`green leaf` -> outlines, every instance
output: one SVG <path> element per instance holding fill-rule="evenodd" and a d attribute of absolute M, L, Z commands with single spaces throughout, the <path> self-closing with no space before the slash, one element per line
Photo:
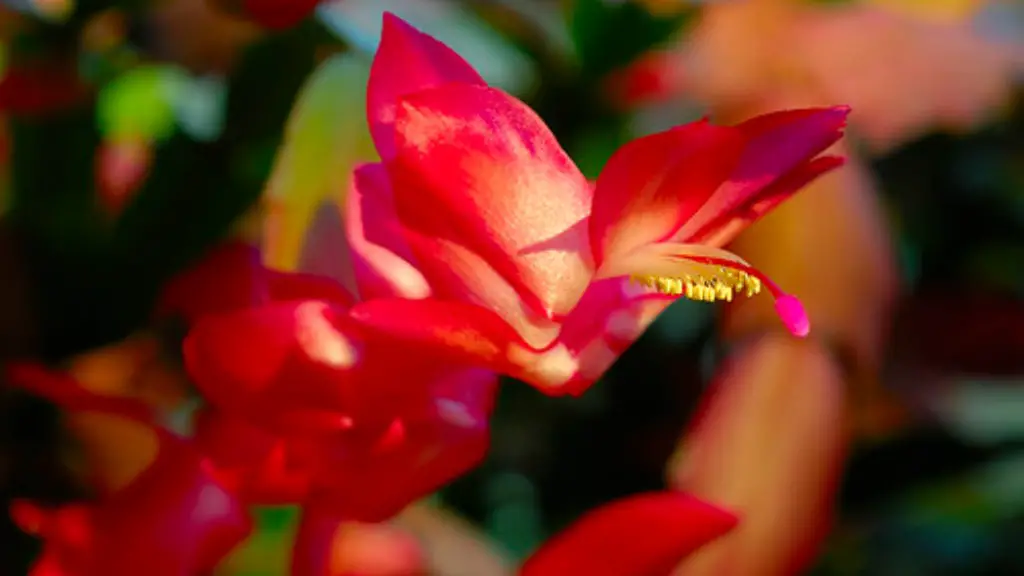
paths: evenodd
<path fill-rule="evenodd" d="M 183 73 L 174 67 L 149 65 L 135 68 L 119 76 L 101 90 L 98 103 L 98 115 L 100 128 L 105 137 L 112 139 L 139 138 L 149 141 L 167 139 L 175 129 L 174 101 L 178 90 L 182 88 L 184 80 Z"/>
<path fill-rule="evenodd" d="M 316 209 L 326 198 L 337 198 L 345 191 L 350 172 L 356 162 L 375 159 L 375 154 L 365 117 L 365 89 L 369 74 L 369 62 L 357 55 L 345 54 L 334 56 L 322 64 L 306 83 L 288 121 L 285 142 L 278 155 L 268 189 L 269 199 L 274 203 L 274 237 L 265 239 L 267 264 L 289 270 L 297 265 L 304 233 Z"/>

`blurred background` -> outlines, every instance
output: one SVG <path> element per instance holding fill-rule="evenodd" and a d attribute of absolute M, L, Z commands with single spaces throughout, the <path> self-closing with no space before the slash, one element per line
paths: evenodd
<path fill-rule="evenodd" d="M 459 51 L 491 83 L 525 100 L 541 115 L 587 176 L 593 178 L 616 147 L 632 138 L 704 117 L 728 123 L 778 108 L 839 104 L 854 106 L 846 151 L 854 168 L 819 185 L 852 190 L 814 192 L 742 236 L 735 249 L 806 301 L 842 374 L 842 443 L 834 523 L 806 573 L 818 575 L 1024 575 L 1024 94 L 1024 4 L 1016 0 L 602 0 L 542 1 L 344 0 L 322 3 L 302 21 L 276 30 L 246 2 L 189 0 L 3 0 L 0 17 L 0 360 L 32 357 L 93 373 L 120 369 L 117 360 L 83 360 L 84 354 L 137 334 L 163 282 L 227 235 L 260 238 L 268 264 L 340 276 L 345 258 L 303 253 L 306 231 L 333 215 L 355 163 L 375 159 L 364 112 L 366 78 L 387 9 Z M 593 389 L 579 399 L 548 399 L 524 385 L 504 386 L 493 425 L 492 449 L 485 464 L 436 495 L 431 503 L 462 515 L 515 560 L 584 511 L 622 495 L 672 484 L 697 404 L 739 341 L 763 331 L 754 313 L 683 301 L 674 304 Z M 0 493 L 60 502 L 82 495 L 76 446 L 51 406 L 4 387 L 1 406 Z M 260 532 L 225 563 L 223 574 L 283 574 L 296 513 L 287 507 L 260 510 Z M 37 547 L 4 519 L 0 574 L 23 574 Z M 768 421 L 831 413 L 797 389 L 760 407 Z M 754 482 L 786 463 L 791 450 L 769 441 L 732 472 Z M 162 362 L 174 365 L 180 334 L 160 332 Z M 794 484 L 772 497 L 783 505 L 800 498 L 805 487 Z M 780 531 L 798 520 L 779 516 Z"/>

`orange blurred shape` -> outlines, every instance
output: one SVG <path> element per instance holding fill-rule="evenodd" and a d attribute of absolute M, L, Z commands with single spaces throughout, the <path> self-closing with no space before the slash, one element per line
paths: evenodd
<path fill-rule="evenodd" d="M 305 506 L 293 549 L 292 576 L 424 576 L 426 572 L 424 554 L 415 538 L 398 528 L 387 524 L 371 524 L 340 520 L 320 513 L 313 506 Z"/>
<path fill-rule="evenodd" d="M 127 32 L 127 20 L 125 14 L 119 10 L 111 9 L 100 13 L 88 21 L 81 32 L 81 45 L 84 50 L 90 52 L 106 52 L 120 45 L 125 39 Z"/>
<path fill-rule="evenodd" d="M 681 454 L 668 469 L 670 484 L 736 511 L 743 520 L 736 530 L 699 551 L 676 572 L 681 576 L 712 576 L 731 575 L 784 576 L 799 573 L 813 557 L 831 522 L 831 500 L 845 454 L 846 430 L 843 408 L 843 379 L 825 351 L 813 341 L 800 341 L 783 334 L 770 335 L 739 352 L 711 388 L 693 428 L 684 440 Z"/>
<path fill-rule="evenodd" d="M 702 12 L 701 22 L 688 38 L 680 61 L 686 68 L 686 92 L 718 108 L 747 108 L 767 100 L 788 102 L 788 106 L 843 103 L 852 106 L 851 123 L 875 150 L 882 152 L 934 129 L 965 130 L 991 118 L 1009 100 L 1016 76 L 1024 69 L 1024 43 L 1019 39 L 1004 42 L 992 39 L 972 27 L 970 18 L 975 6 L 962 0 L 938 2 L 947 8 L 938 11 L 932 0 L 921 0 L 919 9 L 911 9 L 909 0 L 882 0 L 825 6 L 790 0 L 739 0 L 709 4 Z"/>

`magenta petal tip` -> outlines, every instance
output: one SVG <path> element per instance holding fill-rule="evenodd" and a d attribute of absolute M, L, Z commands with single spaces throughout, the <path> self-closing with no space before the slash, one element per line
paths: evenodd
<path fill-rule="evenodd" d="M 796 297 L 789 295 L 783 295 L 776 299 L 775 304 L 775 310 L 786 327 L 794 336 L 801 337 L 805 337 L 809 334 L 810 328 L 810 321 L 802 304 Z"/>

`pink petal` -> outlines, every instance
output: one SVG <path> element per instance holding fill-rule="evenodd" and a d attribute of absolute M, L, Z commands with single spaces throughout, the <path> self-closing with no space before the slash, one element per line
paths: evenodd
<path fill-rule="evenodd" d="M 718 247 L 728 245 L 739 233 L 814 180 L 846 163 L 844 158 L 835 156 L 822 156 L 803 164 L 764 189 L 734 212 L 722 214 L 719 218 L 710 222 L 703 228 L 693 233 L 692 242 Z"/>
<path fill-rule="evenodd" d="M 759 116 L 736 126 L 748 137 L 746 148 L 729 181 L 716 191 L 701 209 L 673 237 L 673 241 L 690 242 L 694 234 L 706 227 L 709 223 L 738 210 L 773 183 L 812 159 L 841 138 L 849 111 L 849 107 L 833 107 L 783 111 Z"/>
<path fill-rule="evenodd" d="M 548 541 L 525 562 L 519 572 L 520 576 L 561 576 L 571 574 L 594 576 L 643 576 L 668 573 L 675 564 L 699 548 L 729 531 L 736 523 L 736 517 L 684 493 L 669 491 L 643 494 L 622 499 L 590 512 Z"/>
<path fill-rule="evenodd" d="M 568 313 L 589 281 L 591 266 L 586 226 L 592 197 L 591 188 L 539 117 L 523 103 L 496 89 L 462 84 L 452 84 L 403 98 L 396 117 L 397 160 L 391 171 L 397 210 L 422 271 L 436 291 L 444 288 L 434 281 L 448 273 L 458 255 L 450 253 L 438 239 L 479 255 L 517 290 L 527 305 L 548 318 Z M 458 270 L 463 286 L 473 287 L 474 269 Z M 478 301 L 487 303 L 486 289 L 475 295 Z"/>
<path fill-rule="evenodd" d="M 577 306 L 565 319 L 557 342 L 574 353 L 578 366 L 577 372 L 568 387 L 555 388 L 541 387 L 542 392 L 580 395 L 602 377 L 618 358 L 646 329 L 666 307 L 679 297 L 673 295 L 651 294 L 635 289 L 625 278 L 606 278 L 595 281 L 590 285 Z"/>
<path fill-rule="evenodd" d="M 648 245 L 606 263 L 599 273 L 599 277 L 641 279 L 635 286 L 642 293 L 666 293 L 709 302 L 732 299 L 746 293 L 749 297 L 759 293 L 764 289 L 775 301 L 775 306 L 780 318 L 789 331 L 800 338 L 806 336 L 810 328 L 810 322 L 799 300 L 785 292 L 769 278 L 738 256 L 725 250 L 701 244 L 658 243 Z M 675 283 L 662 288 L 657 284 L 663 280 Z M 697 279 L 693 286 L 686 284 L 686 279 Z M 709 283 L 715 288 L 708 288 Z M 643 284 L 650 281 L 654 284 Z"/>
<path fill-rule="evenodd" d="M 600 263 L 612 252 L 624 253 L 643 244 L 669 239 L 702 206 L 716 189 L 729 178 L 743 150 L 745 139 L 740 131 L 734 128 L 720 127 L 700 121 L 634 140 L 618 150 L 602 171 L 596 184 L 590 221 L 590 239 L 596 263 Z"/>
<path fill-rule="evenodd" d="M 363 300 L 391 297 L 422 298 L 430 296 L 431 290 L 423 276 L 412 263 L 412 254 L 406 242 L 395 210 L 391 187 L 386 170 L 380 163 L 360 165 L 353 173 L 352 184 L 347 197 L 347 207 L 345 216 L 348 244 L 351 248 L 356 279 Z"/>
<path fill-rule="evenodd" d="M 451 82 L 485 85 L 484 81 L 470 65 L 451 49 L 435 39 L 417 30 L 391 12 L 384 12 L 380 43 L 372 64 L 367 91 L 367 111 L 371 134 L 379 154 L 386 161 L 395 156 L 394 127 L 397 101 L 404 96 Z"/>

